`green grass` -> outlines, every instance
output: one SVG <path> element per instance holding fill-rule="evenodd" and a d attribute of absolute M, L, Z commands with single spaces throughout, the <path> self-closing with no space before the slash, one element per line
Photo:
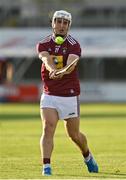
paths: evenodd
<path fill-rule="evenodd" d="M 97 174 L 89 174 L 83 162 L 81 154 L 77 148 L 70 140 L 67 136 L 64 129 L 63 121 L 60 121 L 57 128 L 55 136 L 55 146 L 52 158 L 53 175 L 50 177 L 53 179 L 119 179 L 126 179 L 126 104 L 85 104 L 81 106 L 81 131 L 87 135 L 89 145 L 99 165 L 100 172 Z M 39 112 L 39 104 L 0 104 L 0 179 L 48 179 L 48 177 L 42 177 L 41 174 L 40 151 L 39 148 L 39 140 L 41 133 L 41 124 Z"/>

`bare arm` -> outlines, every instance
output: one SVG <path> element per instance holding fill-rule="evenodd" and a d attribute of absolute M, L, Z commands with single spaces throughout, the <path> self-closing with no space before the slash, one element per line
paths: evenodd
<path fill-rule="evenodd" d="M 70 74 L 75 68 L 75 67 L 77 64 L 79 60 L 79 56 L 71 54 L 70 54 L 67 60 L 67 63 L 65 67 L 64 65 L 64 67 L 60 69 L 55 72 L 55 76 L 59 76 L 60 75 L 62 79 L 62 75 L 63 76 L 66 74 Z"/>
<path fill-rule="evenodd" d="M 62 78 L 63 75 L 54 76 L 56 75 L 54 74 L 58 71 L 57 70 L 53 62 L 53 60 L 54 59 L 50 58 L 50 54 L 46 51 L 42 51 L 44 52 L 39 53 L 39 57 L 45 65 L 46 69 L 49 71 L 49 75 L 50 79 L 57 79 Z"/>
<path fill-rule="evenodd" d="M 46 69 L 51 73 L 52 71 L 56 70 L 55 65 L 54 67 L 53 61 L 50 57 L 49 53 L 46 51 L 41 52 L 39 53 L 39 57 L 45 65 Z"/>
<path fill-rule="evenodd" d="M 76 65 L 77 64 L 73 64 L 72 67 L 69 68 L 68 71 L 67 71 L 64 73 L 59 75 L 55 75 L 56 72 L 58 71 L 55 66 L 52 59 L 47 51 L 42 51 L 44 52 L 39 53 L 39 57 L 43 62 L 44 63 L 46 68 L 49 72 L 49 77 L 52 79 L 56 79 L 61 78 L 64 76 L 62 75 L 69 74 L 74 70 L 74 69 Z M 64 67 L 62 69 L 66 67 L 70 64 L 71 64 L 72 61 L 78 58 L 79 61 L 79 56 L 72 54 L 71 53 L 68 57 L 67 61 L 67 65 Z"/>
<path fill-rule="evenodd" d="M 78 59 L 77 63 L 79 60 L 79 56 L 72 54 L 71 53 L 68 57 L 67 61 L 67 65 L 66 65 L 67 67 L 70 63 L 71 64 L 72 61 L 78 58 Z M 65 74 L 69 74 L 74 70 L 76 65 L 78 64 L 76 63 L 77 64 L 73 64 L 71 68 L 67 69 L 69 70 L 65 72 Z"/>

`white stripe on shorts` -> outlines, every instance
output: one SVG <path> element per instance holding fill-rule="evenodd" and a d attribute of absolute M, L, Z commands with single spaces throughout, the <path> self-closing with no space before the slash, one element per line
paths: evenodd
<path fill-rule="evenodd" d="M 53 108 L 57 110 L 59 117 L 59 119 L 66 119 L 74 117 L 78 117 L 79 115 L 79 103 L 78 96 L 68 97 L 62 97 L 58 96 L 48 95 L 44 93 L 41 96 L 40 104 L 40 108 Z"/>

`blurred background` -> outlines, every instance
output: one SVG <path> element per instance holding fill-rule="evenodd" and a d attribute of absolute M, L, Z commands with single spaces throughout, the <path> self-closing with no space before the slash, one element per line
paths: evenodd
<path fill-rule="evenodd" d="M 70 32 L 80 43 L 82 48 L 82 56 L 79 65 L 79 74 L 81 82 L 81 102 L 126 102 L 126 28 L 126 0 L 105 0 L 107 1 L 99 0 L 63 0 L 7 0 L 0 0 L 0 102 L 38 102 L 42 89 L 42 85 L 40 73 L 41 63 L 37 56 L 36 49 L 36 44 L 47 35 L 51 33 L 51 26 L 50 21 L 55 10 L 66 10 L 72 13 L 73 20 Z"/>

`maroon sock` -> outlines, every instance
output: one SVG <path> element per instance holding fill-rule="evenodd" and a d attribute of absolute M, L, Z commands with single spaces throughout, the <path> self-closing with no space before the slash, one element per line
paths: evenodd
<path fill-rule="evenodd" d="M 89 153 L 89 149 L 86 153 L 83 153 L 83 157 L 85 158 L 88 157 L 90 152 Z"/>
<path fill-rule="evenodd" d="M 50 158 L 43 158 L 43 164 L 50 164 Z"/>

